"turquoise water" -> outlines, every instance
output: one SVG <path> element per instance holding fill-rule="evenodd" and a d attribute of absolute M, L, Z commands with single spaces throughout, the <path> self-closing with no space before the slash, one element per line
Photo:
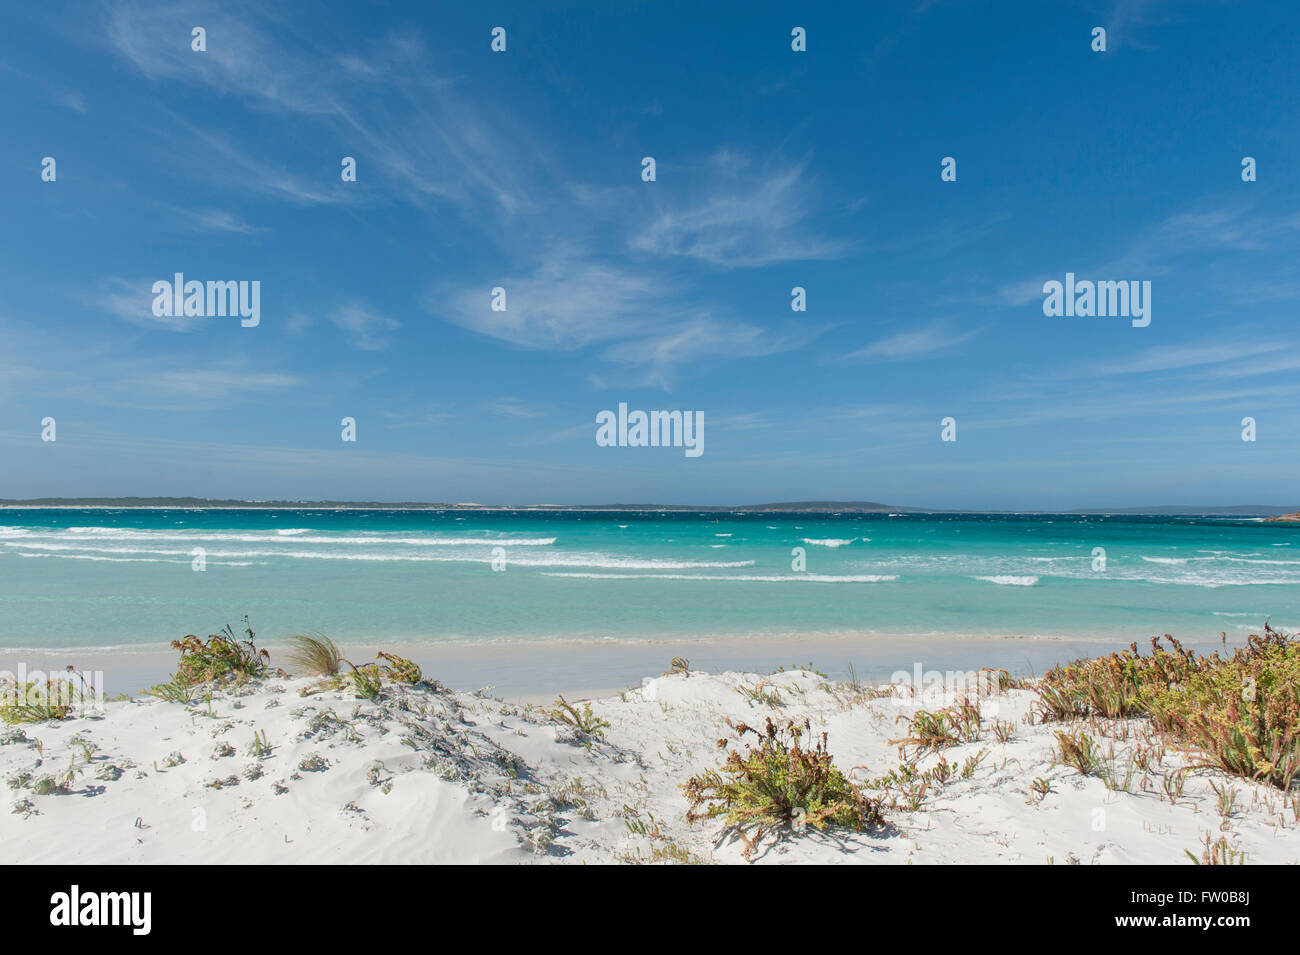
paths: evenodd
<path fill-rule="evenodd" d="M 0 512 L 0 650 L 156 647 L 187 633 L 207 634 L 247 613 L 263 640 L 295 632 L 324 632 L 341 641 L 636 640 L 804 634 L 1117 637 L 1124 642 L 1162 632 L 1197 640 L 1256 631 L 1268 615 L 1283 627 L 1300 623 L 1300 526 L 1250 520 L 1079 516 L 889 515 L 738 515 L 647 513 L 32 509 Z M 806 553 L 806 571 L 792 570 L 795 547 Z M 203 548 L 206 570 L 193 570 L 194 548 Z M 1105 549 L 1105 571 L 1094 569 L 1094 548 Z"/>

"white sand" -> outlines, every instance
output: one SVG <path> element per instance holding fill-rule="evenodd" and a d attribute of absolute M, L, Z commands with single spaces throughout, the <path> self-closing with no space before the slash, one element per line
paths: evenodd
<path fill-rule="evenodd" d="M 11 805 L 28 801 L 34 812 L 0 813 L 0 861 L 36 863 L 459 863 L 612 862 L 666 857 L 742 862 L 739 842 L 719 839 L 720 822 L 687 824 L 680 786 L 693 774 L 719 763 L 727 718 L 759 723 L 770 713 L 825 728 L 836 762 L 856 779 L 882 776 L 901 762 L 891 739 L 903 736 L 916 700 L 870 699 L 806 671 L 760 677 L 750 673 L 693 674 L 650 679 L 642 687 L 592 702 L 594 712 L 612 725 L 587 747 L 540 709 L 443 689 L 397 687 L 378 703 L 335 692 L 304 698 L 298 692 L 309 680 L 274 679 L 188 707 L 147 698 L 107 704 L 103 714 L 19 727 L 26 738 L 0 744 L 0 767 Z M 1273 788 L 1207 771 L 1190 775 L 1176 806 L 1162 792 L 1161 775 L 1189 762 L 1173 752 L 1150 774 L 1136 773 L 1129 792 L 1111 792 L 1100 779 L 1054 763 L 1056 724 L 1028 725 L 1024 720 L 1035 694 L 1014 689 L 983 701 L 981 738 L 943 751 L 957 767 L 983 749 L 989 752 L 971 775 L 930 789 L 920 811 L 888 810 L 889 828 L 877 832 L 813 831 L 765 841 L 754 863 L 1190 863 L 1183 850 L 1198 850 L 1205 834 L 1224 836 L 1253 863 L 1300 862 L 1300 824 L 1289 800 Z M 32 782 L 72 768 L 69 792 L 37 795 Z M 1210 782 L 1227 783 L 1238 791 L 1234 814 L 1221 818 Z M 753 703 L 735 688 L 764 680 L 784 705 Z M 1121 775 L 1143 726 L 1133 722 L 1128 740 L 1113 741 Z M 1015 723 L 1014 739 L 1001 745 L 991 729 L 994 719 Z M 272 751 L 259 760 L 249 751 L 257 733 L 264 733 Z M 1036 776 L 1050 780 L 1052 791 L 1038 802 L 1029 789 Z M 215 790 L 204 784 L 233 776 L 238 782 Z M 319 756 L 328 768 L 299 768 Z M 77 736 L 93 749 L 88 765 Z M 176 751 L 185 762 L 166 765 Z M 235 755 L 216 755 L 228 743 Z"/>

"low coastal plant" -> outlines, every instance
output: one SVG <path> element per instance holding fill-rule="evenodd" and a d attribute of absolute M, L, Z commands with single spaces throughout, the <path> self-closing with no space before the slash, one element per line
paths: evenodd
<path fill-rule="evenodd" d="M 195 686 L 178 681 L 175 676 L 169 683 L 157 684 L 145 691 L 148 694 L 168 702 L 174 702 L 184 704 L 188 704 L 192 701 L 196 691 Z"/>
<path fill-rule="evenodd" d="M 1012 689 L 1026 689 L 1030 684 L 1028 680 L 1014 677 L 1007 669 L 986 667 L 979 671 L 980 680 L 996 692 L 1000 693 Z"/>
<path fill-rule="evenodd" d="M 1236 801 L 1240 791 L 1225 783 L 1220 785 L 1211 779 L 1210 786 L 1216 797 L 1216 809 L 1225 822 L 1237 813 Z"/>
<path fill-rule="evenodd" d="M 368 664 L 360 668 L 354 667 L 350 675 L 351 686 L 360 697 L 373 701 L 378 699 L 381 694 L 383 685 L 381 676 L 376 665 Z"/>
<path fill-rule="evenodd" d="M 73 697 L 73 687 L 67 680 L 54 679 L 46 683 L 5 681 L 0 683 L 0 719 L 10 724 L 47 722 L 65 719 L 71 711 L 70 703 Z"/>
<path fill-rule="evenodd" d="M 315 635 L 291 635 L 286 638 L 291 647 L 288 657 L 290 667 L 295 673 L 305 676 L 332 676 L 339 672 L 341 661 L 339 649 L 330 638 L 321 634 Z"/>
<path fill-rule="evenodd" d="M 862 683 L 857 674 L 854 664 L 850 661 L 847 666 L 848 678 L 845 682 L 846 688 L 852 695 L 860 697 L 865 695 L 869 688 Z"/>
<path fill-rule="evenodd" d="M 381 692 L 385 682 L 393 682 L 410 685 L 418 683 L 422 677 L 421 669 L 410 660 L 380 650 L 375 661 L 359 667 L 352 666 L 351 678 L 353 687 L 361 697 L 372 700 L 377 699 Z"/>
<path fill-rule="evenodd" d="M 689 678 L 689 669 L 690 665 L 688 660 L 680 656 L 676 656 L 670 661 L 669 668 L 663 675 L 675 675 L 679 674 Z"/>
<path fill-rule="evenodd" d="M 1156 727 L 1198 747 L 1208 755 L 1199 762 L 1246 778 L 1266 781 L 1286 792 L 1300 771 L 1300 646 L 1290 634 L 1284 634 L 1266 625 L 1264 636 L 1251 635 L 1246 646 L 1223 661 L 1215 654 L 1210 664 L 1189 674 L 1183 686 L 1157 691 L 1150 702 L 1151 721 Z"/>
<path fill-rule="evenodd" d="M 1171 805 L 1175 805 L 1182 797 L 1187 775 L 1185 768 L 1167 772 L 1162 775 L 1161 784 L 1165 795 L 1169 798 Z"/>
<path fill-rule="evenodd" d="M 743 683 L 736 686 L 735 690 L 752 703 L 773 707 L 780 707 L 784 705 L 784 701 L 777 690 L 772 687 L 767 681 L 759 680 L 752 684 Z"/>
<path fill-rule="evenodd" d="M 1199 857 L 1188 850 L 1183 850 L 1195 865 L 1217 866 L 1222 865 L 1244 865 L 1246 861 L 1246 853 L 1238 847 L 1232 845 L 1226 837 L 1221 837 L 1217 840 L 1212 842 L 1212 835 L 1207 832 L 1202 839 L 1202 850 Z"/>
<path fill-rule="evenodd" d="M 1085 776 L 1096 774 L 1102 765 L 1102 755 L 1100 747 L 1090 735 L 1084 732 L 1070 733 L 1058 731 L 1057 736 L 1060 761 Z"/>
<path fill-rule="evenodd" d="M 1117 760 L 1112 743 L 1109 748 L 1099 773 L 1104 785 L 1111 791 L 1120 792 L 1130 792 L 1137 774 L 1137 769 L 1131 752 L 1128 757 L 1122 775 L 1117 768 Z"/>
<path fill-rule="evenodd" d="M 237 637 L 230 624 L 217 634 L 211 634 L 206 641 L 194 635 L 172 641 L 171 646 L 181 652 L 181 658 L 172 683 L 183 685 L 192 685 L 211 682 L 235 682 L 263 677 L 270 671 L 269 652 L 255 647 L 255 635 L 245 615 L 244 620 L 244 638 Z"/>
<path fill-rule="evenodd" d="M 32 792 L 37 795 L 45 795 L 62 794 L 69 791 L 65 782 L 61 781 L 50 775 L 45 775 L 38 778 L 32 783 L 31 788 Z"/>
<path fill-rule="evenodd" d="M 928 751 L 935 751 L 958 744 L 959 740 L 955 729 L 942 711 L 934 713 L 919 709 L 912 717 L 900 716 L 897 721 L 907 720 L 910 736 L 889 741 L 890 745 L 898 745 L 902 755 L 910 745 L 915 748 L 917 754 Z"/>
<path fill-rule="evenodd" d="M 890 809 L 902 808 L 911 814 L 920 811 L 923 807 L 931 786 L 939 786 L 939 776 L 946 773 L 945 769 L 936 767 L 922 771 L 917 769 L 914 763 L 905 762 L 884 776 L 863 783 L 862 788 L 882 791 L 881 805 Z M 946 760 L 940 760 L 947 767 Z"/>
<path fill-rule="evenodd" d="M 795 664 L 788 668 L 782 665 L 772 672 L 772 675 L 789 672 L 798 673 L 809 673 L 820 678 L 823 682 L 829 680 L 829 675 L 821 671 L 814 667 L 813 663 L 810 661 L 803 665 Z"/>
<path fill-rule="evenodd" d="M 590 703 L 585 703 L 581 710 L 569 703 L 562 696 L 557 698 L 555 707 L 549 711 L 550 717 L 559 723 L 569 726 L 583 738 L 603 738 L 605 729 L 611 727 L 608 722 L 594 714 Z"/>
<path fill-rule="evenodd" d="M 898 745 L 900 753 L 906 758 L 906 751 L 909 746 L 914 748 L 913 758 L 925 752 L 934 752 L 964 742 L 971 742 L 978 739 L 981 726 L 979 708 L 966 697 L 952 706 L 932 712 L 923 710 L 916 711 L 911 717 L 899 716 L 898 721 L 907 721 L 910 735 L 903 738 L 889 741 L 891 745 Z"/>
<path fill-rule="evenodd" d="M 1038 688 L 1039 699 L 1034 712 L 1040 721 L 1065 721 L 1094 715 L 1110 719 L 1147 716 L 1154 692 L 1183 684 L 1190 675 L 1207 665 L 1208 661 L 1183 648 L 1174 637 L 1164 635 L 1169 647 L 1162 645 L 1162 638 L 1152 638 L 1152 655 L 1143 657 L 1135 642 L 1126 650 L 1103 657 L 1077 661 L 1048 670 Z"/>
<path fill-rule="evenodd" d="M 949 782 L 954 778 L 956 771 L 955 765 L 948 762 L 945 757 L 940 756 L 935 766 L 931 768 L 930 772 L 933 779 L 937 785 L 941 786 Z"/>
<path fill-rule="evenodd" d="M 742 723 L 730 723 L 740 743 L 752 735 L 756 740 L 743 752 L 731 749 L 721 766 L 691 778 L 683 787 L 688 803 L 687 822 L 721 817 L 727 823 L 723 833 L 735 833 L 744 844 L 743 856 L 748 861 L 765 834 L 780 827 L 801 830 L 806 824 L 821 831 L 831 825 L 859 830 L 884 825 L 880 800 L 867 796 L 841 773 L 827 750 L 827 736 L 813 737 L 809 720 L 776 723 L 769 717 L 761 730 Z M 720 739 L 718 748 L 727 748 L 728 739 Z M 806 747 L 805 737 L 814 743 Z"/>
<path fill-rule="evenodd" d="M 249 747 L 249 754 L 257 759 L 263 759 L 271 753 L 272 748 L 269 742 L 269 738 L 265 730 L 260 730 L 255 733 L 253 741 Z"/>
<path fill-rule="evenodd" d="M 69 717 L 77 705 L 104 703 L 102 692 L 90 682 L 85 675 L 69 665 L 64 672 L 52 674 L 45 680 L 18 682 L 10 675 L 0 676 L 0 720 L 11 724 L 58 721 Z"/>
<path fill-rule="evenodd" d="M 960 779 L 971 779 L 979 766 L 988 755 L 988 749 L 982 749 L 977 753 L 968 757 L 962 764 Z"/>
<path fill-rule="evenodd" d="M 69 666 L 68 673 L 60 673 L 42 682 L 27 681 L 20 683 L 11 676 L 0 677 L 0 719 L 15 725 L 19 722 L 45 722 L 68 719 L 75 701 L 95 696 L 95 691 L 78 671 Z"/>
<path fill-rule="evenodd" d="M 1146 717 L 1165 741 L 1200 751 L 1199 767 L 1219 769 L 1249 779 L 1265 781 L 1287 792 L 1300 770 L 1300 642 L 1265 623 L 1263 635 L 1250 635 L 1245 646 L 1228 655 L 1198 656 L 1171 637 L 1153 638 L 1151 656 L 1141 655 L 1135 642 L 1129 650 L 1094 660 L 1078 661 L 1049 671 L 1043 679 L 1034 713 L 1041 722 L 1089 717 L 1120 719 Z"/>
<path fill-rule="evenodd" d="M 386 684 L 393 683 L 412 685 L 419 683 L 423 677 L 420 667 L 408 659 L 381 650 L 374 661 L 358 666 L 340 657 L 340 662 L 351 668 L 348 674 L 335 673 L 299 691 L 302 696 L 310 696 L 323 691 L 349 689 L 364 699 L 374 701 L 380 698 Z"/>

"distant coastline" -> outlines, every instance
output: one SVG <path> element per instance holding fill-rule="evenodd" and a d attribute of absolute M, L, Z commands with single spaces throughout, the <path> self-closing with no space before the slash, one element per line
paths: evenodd
<path fill-rule="evenodd" d="M 60 498 L 0 499 L 0 509 L 89 509 L 266 510 L 496 512 L 605 512 L 644 513 L 667 512 L 731 514 L 966 514 L 1047 514 L 1117 516 L 1169 516 L 1263 518 L 1270 521 L 1300 522 L 1300 507 L 1293 505 L 1243 505 L 1221 506 L 1197 505 L 1163 505 L 1121 508 L 1085 508 L 1062 510 L 966 510 L 888 505 L 870 501 L 802 501 L 739 505 L 624 504 L 519 504 L 485 505 L 467 502 L 405 502 L 207 499 L 192 497 L 124 497 L 120 498 Z"/>

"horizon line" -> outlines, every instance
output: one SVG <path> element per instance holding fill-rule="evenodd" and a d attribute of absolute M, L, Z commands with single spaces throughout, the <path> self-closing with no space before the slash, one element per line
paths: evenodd
<path fill-rule="evenodd" d="M 0 500 L 0 508 L 165 509 L 220 510 L 292 508 L 306 510 L 417 510 L 446 511 L 564 511 L 748 513 L 1011 514 L 1197 516 L 1269 517 L 1300 513 L 1300 506 L 1262 505 L 1150 505 L 1119 507 L 1090 507 L 1073 509 L 939 508 L 889 505 L 868 501 L 807 500 L 734 505 L 592 503 L 580 504 L 481 504 L 476 502 L 360 501 L 207 498 L 188 496 L 126 496 L 118 497 L 56 497 Z"/>

